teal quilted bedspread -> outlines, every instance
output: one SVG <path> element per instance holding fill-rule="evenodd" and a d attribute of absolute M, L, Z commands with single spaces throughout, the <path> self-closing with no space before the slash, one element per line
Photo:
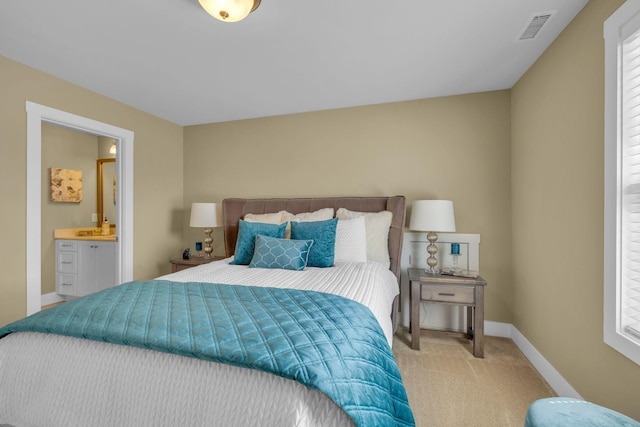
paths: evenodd
<path fill-rule="evenodd" d="M 310 291 L 201 283 L 179 283 L 160 280 L 128 283 L 45 310 L 1 328 L 0 337 L 19 331 L 51 333 L 137 347 L 256 369 L 298 381 L 327 395 L 347 413 L 358 426 L 414 426 L 414 419 L 394 356 L 380 327 L 370 310 L 359 303 L 334 295 Z"/>

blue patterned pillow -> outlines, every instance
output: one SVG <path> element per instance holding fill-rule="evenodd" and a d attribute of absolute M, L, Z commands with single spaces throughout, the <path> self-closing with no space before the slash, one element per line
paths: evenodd
<path fill-rule="evenodd" d="M 251 222 L 239 220 L 239 229 L 234 256 L 234 260 L 229 264 L 240 265 L 247 265 L 250 263 L 254 253 L 255 239 L 257 235 L 262 235 L 279 238 L 283 238 L 287 224 L 272 224 L 256 222 Z"/>
<path fill-rule="evenodd" d="M 314 242 L 311 240 L 293 240 L 269 237 L 257 234 L 255 244 L 255 250 L 251 261 L 248 267 L 253 268 L 257 267 L 273 269 L 302 270 L 306 267 L 310 248 L 312 247 Z"/>
<path fill-rule="evenodd" d="M 335 246 L 337 217 L 329 220 L 308 222 L 291 222 L 291 239 L 306 240 L 312 239 L 314 243 L 310 251 L 307 266 L 312 267 L 332 267 L 334 263 Z"/>

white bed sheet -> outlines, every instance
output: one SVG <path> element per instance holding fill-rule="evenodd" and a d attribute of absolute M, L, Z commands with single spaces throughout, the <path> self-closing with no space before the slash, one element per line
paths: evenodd
<path fill-rule="evenodd" d="M 18 331 L 0 340 L 0 425 L 55 427 L 172 427 L 176 426 L 249 427 L 297 427 L 354 426 L 352 419 L 323 393 L 294 381 L 260 371 L 144 349 L 57 335 Z"/>
<path fill-rule="evenodd" d="M 132 347 L 61 336 L 19 331 L 0 340 L 0 423 L 15 426 L 153 426 L 253 426 L 304 427 L 353 426 L 352 420 L 324 394 L 291 380 L 259 371 Z M 369 307 L 377 318 L 391 344 L 393 334 L 390 316 L 392 302 L 398 292 L 396 277 L 379 263 L 344 264 L 331 268 L 310 268 L 302 272 L 258 269 L 229 265 L 230 259 L 226 259 L 157 278 L 162 280 L 208 282 L 307 289 L 336 294 L 355 300 Z"/>
<path fill-rule="evenodd" d="M 309 267 L 302 271 L 278 269 L 251 268 L 247 266 L 229 264 L 233 257 L 217 261 L 158 277 L 158 279 L 182 282 L 200 282 L 302 289 L 335 294 L 358 302 L 368 307 L 377 319 L 383 330 L 390 346 L 392 346 L 394 333 L 391 318 L 392 303 L 399 292 L 396 276 L 382 264 L 372 261 L 365 263 L 338 263 L 334 267 L 324 268 Z"/>

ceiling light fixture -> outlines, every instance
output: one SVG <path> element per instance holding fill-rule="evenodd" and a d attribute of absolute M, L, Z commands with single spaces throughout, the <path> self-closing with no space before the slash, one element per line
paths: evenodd
<path fill-rule="evenodd" d="M 198 0 L 200 4 L 210 15 L 219 20 L 226 22 L 237 22 L 245 18 L 248 14 L 257 9 L 261 2 L 261 0 Z"/>

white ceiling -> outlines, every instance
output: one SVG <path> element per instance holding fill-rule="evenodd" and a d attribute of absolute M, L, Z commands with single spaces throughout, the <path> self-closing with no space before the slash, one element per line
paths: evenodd
<path fill-rule="evenodd" d="M 12 59 L 180 125 L 199 124 L 511 88 L 588 1 L 584 0 L 264 0 L 257 10 L 239 23 L 223 23 L 211 17 L 193 0 L 1 0 L 0 5 L 0 54 Z M 535 40 L 515 41 L 534 14 L 558 10 Z"/>

